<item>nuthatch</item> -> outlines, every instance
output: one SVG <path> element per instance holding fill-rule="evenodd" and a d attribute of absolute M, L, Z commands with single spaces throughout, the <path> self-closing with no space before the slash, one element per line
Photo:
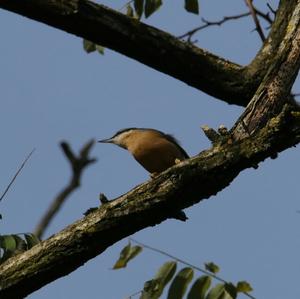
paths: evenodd
<path fill-rule="evenodd" d="M 110 138 L 98 141 L 104 143 L 112 143 L 128 150 L 139 163 L 153 176 L 184 160 L 189 158 L 188 154 L 185 151 L 179 144 L 177 140 L 173 136 L 154 129 L 144 128 L 127 128 L 117 132 L 115 135 Z"/>
<path fill-rule="evenodd" d="M 150 173 L 152 177 L 185 159 L 189 159 L 188 155 L 173 136 L 154 129 L 144 128 L 127 128 L 117 132 L 115 135 L 110 138 L 98 141 L 104 143 L 112 143 L 128 150 L 141 165 Z M 176 211 L 171 217 L 184 221 L 188 219 L 183 211 Z"/>

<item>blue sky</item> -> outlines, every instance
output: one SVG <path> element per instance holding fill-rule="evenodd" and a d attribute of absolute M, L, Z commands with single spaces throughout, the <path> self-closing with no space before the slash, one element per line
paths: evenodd
<path fill-rule="evenodd" d="M 15 233 L 32 231 L 42 214 L 58 191 L 67 183 L 70 174 L 69 167 L 58 146 L 60 140 L 67 140 L 76 151 L 90 138 L 100 139 L 110 136 L 119 129 L 132 126 L 156 128 L 175 135 L 189 154 L 194 155 L 211 146 L 199 127 L 205 124 L 217 128 L 221 123 L 230 128 L 242 111 L 241 107 L 231 106 L 213 98 L 181 82 L 121 55 L 107 49 L 104 56 L 93 54 L 88 55 L 82 50 L 82 39 L 14 14 L 0 10 L 1 53 L 0 64 L 1 99 L 0 128 L 2 139 L 0 190 L 4 190 L 9 181 L 27 154 L 35 147 L 36 151 L 1 204 L 1 234 Z M 221 267 L 221 276 L 230 281 L 247 280 L 253 285 L 255 298 L 297 298 L 300 294 L 299 229 L 300 217 L 299 190 L 299 147 L 286 150 L 275 160 L 266 160 L 257 170 L 251 169 L 245 171 L 227 188 L 215 196 L 185 211 L 190 219 L 186 223 L 170 220 L 137 233 L 133 237 L 140 241 L 166 251 L 199 266 L 208 261 L 213 261 Z M 146 250 L 124 270 L 114 271 L 110 270 L 122 247 L 127 243 L 126 239 L 117 243 L 101 255 L 69 275 L 50 284 L 27 297 L 33 299 L 58 299 L 98 297 L 108 299 L 121 299 L 141 289 L 144 282 L 152 277 L 157 269 L 167 258 Z M 99 160 L 84 173 L 81 189 L 73 194 L 50 226 L 47 236 L 55 233 L 81 217 L 85 210 L 98 204 L 98 194 L 103 191 L 111 200 L 150 178 L 127 152 L 111 145 L 97 144 L 91 154 Z M 247 64 L 254 56 L 261 43 L 250 18 L 226 24 L 220 28 L 208 28 L 197 36 L 199 46 L 241 64 Z M 163 8 L 146 22 L 175 34 L 179 35 L 200 23 L 200 17 L 185 13 L 180 2 L 165 1 Z M 210 20 L 247 11 L 242 0 L 215 1 L 200 0 L 201 15 Z M 106 5 L 119 9 L 124 1 L 104 1 Z M 300 92 L 300 85 L 298 80 L 293 91 Z M 269 1 L 275 8 L 277 1 Z M 264 0 L 259 7 L 265 8 Z"/>

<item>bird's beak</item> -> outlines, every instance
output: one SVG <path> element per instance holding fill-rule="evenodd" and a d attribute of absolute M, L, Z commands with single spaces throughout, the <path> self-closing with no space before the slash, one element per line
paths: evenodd
<path fill-rule="evenodd" d="M 98 140 L 99 143 L 114 143 L 114 139 L 112 138 L 107 138 L 109 139 Z"/>

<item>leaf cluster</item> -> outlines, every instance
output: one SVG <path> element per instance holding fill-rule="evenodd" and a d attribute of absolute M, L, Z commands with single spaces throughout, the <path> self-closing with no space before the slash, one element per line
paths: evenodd
<path fill-rule="evenodd" d="M 140 299 L 159 299 L 168 283 L 170 282 L 170 285 L 167 291 L 167 299 L 184 299 L 182 298 L 191 299 L 236 299 L 238 294 L 238 293 L 251 291 L 252 289 L 249 283 L 243 281 L 239 282 L 236 286 L 232 283 L 226 282 L 218 283 L 214 285 L 212 283 L 212 276 L 208 275 L 202 275 L 198 277 L 191 283 L 195 274 L 195 270 L 191 267 L 185 267 L 180 269 L 176 274 L 177 262 L 173 261 L 170 261 L 163 264 L 156 273 L 153 279 L 145 283 Z"/>
<path fill-rule="evenodd" d="M 161 7 L 163 3 L 162 0 L 134 0 L 133 2 L 133 6 L 132 8 L 130 1 L 127 5 L 127 15 L 131 17 L 136 17 L 137 19 L 141 19 L 143 15 L 147 18 L 153 14 L 155 12 Z M 198 0 L 185 0 L 185 2 L 184 6 L 185 10 L 191 13 L 198 14 L 199 14 L 199 5 Z"/>
<path fill-rule="evenodd" d="M 34 234 L 30 233 L 25 233 L 23 234 L 22 234 L 0 235 L 0 264 L 5 261 L 9 258 L 30 249 L 34 246 L 40 242 L 40 241 Z"/>
<path fill-rule="evenodd" d="M 185 267 L 177 271 L 178 265 L 177 261 L 172 260 L 164 263 L 158 270 L 152 279 L 145 282 L 143 289 L 140 293 L 140 299 L 159 299 L 170 282 L 170 285 L 167 291 L 167 299 L 236 299 L 239 293 L 246 293 L 252 291 L 251 285 L 245 281 L 240 281 L 236 284 L 219 279 L 216 275 L 220 270 L 219 266 L 218 266 L 212 262 L 205 263 L 205 274 L 195 278 L 193 282 L 195 271 L 198 267 Z M 141 253 L 143 248 L 140 246 L 131 246 L 130 241 L 122 250 L 118 259 L 113 267 L 115 269 L 125 268 L 127 266 L 128 262 Z M 214 285 L 212 283 L 214 278 L 223 281 Z M 253 297 L 247 294 L 249 297 L 254 298 Z"/>

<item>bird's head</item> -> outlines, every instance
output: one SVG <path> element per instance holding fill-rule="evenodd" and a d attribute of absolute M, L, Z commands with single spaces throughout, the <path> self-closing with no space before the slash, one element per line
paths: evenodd
<path fill-rule="evenodd" d="M 106 139 L 100 140 L 97 142 L 104 143 L 111 143 L 119 146 L 125 149 L 129 149 L 127 148 L 129 147 L 131 142 L 133 142 L 134 136 L 138 135 L 138 132 L 142 129 L 136 128 L 128 128 L 120 130 L 119 131 L 115 133 L 112 137 Z"/>

